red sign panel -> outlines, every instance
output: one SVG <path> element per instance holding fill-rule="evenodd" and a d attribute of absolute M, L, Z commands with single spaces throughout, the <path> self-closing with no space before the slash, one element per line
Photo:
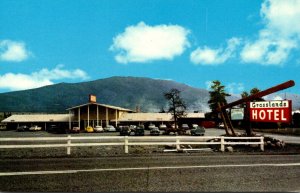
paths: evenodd
<path fill-rule="evenodd" d="M 250 121 L 259 122 L 284 122 L 288 123 L 291 122 L 291 118 L 292 106 L 291 100 L 279 100 L 277 101 L 268 101 L 250 102 L 248 103 L 250 112 Z"/>

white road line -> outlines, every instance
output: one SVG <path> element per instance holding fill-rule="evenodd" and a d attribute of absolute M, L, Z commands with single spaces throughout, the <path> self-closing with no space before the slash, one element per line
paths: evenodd
<path fill-rule="evenodd" d="M 69 170 L 48 171 L 44 171 L 18 172 L 0 172 L 0 176 L 6 176 L 27 175 L 38 175 L 59 174 L 67 174 L 83 172 L 91 172 L 112 171 L 120 171 L 141 170 L 148 170 L 169 169 L 183 169 L 204 168 L 216 168 L 237 167 L 259 167 L 263 166 L 268 167 L 281 167 L 296 166 L 300 166 L 300 163 L 283 163 L 279 164 L 271 163 L 269 164 L 250 164 L 230 165 L 210 165 L 190 166 L 174 166 L 148 167 L 128 168 L 111 168 L 89 169 Z"/>

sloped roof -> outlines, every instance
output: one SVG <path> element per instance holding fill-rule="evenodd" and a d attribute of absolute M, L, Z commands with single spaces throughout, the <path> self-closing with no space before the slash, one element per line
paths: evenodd
<path fill-rule="evenodd" d="M 133 110 L 120 107 L 110 105 L 97 103 L 87 103 L 85 104 L 80 105 L 73 107 L 69 108 L 66 110 L 71 110 L 86 106 L 91 105 L 95 105 L 109 108 L 118 110 L 122 111 L 133 112 Z"/>
<path fill-rule="evenodd" d="M 125 113 L 117 120 L 120 121 L 125 121 L 123 122 L 130 121 L 139 121 L 143 122 L 158 121 L 173 121 L 173 117 L 171 113 Z M 187 113 L 187 116 L 184 118 L 205 118 L 204 113 Z"/>
<path fill-rule="evenodd" d="M 184 118 L 205 118 L 205 113 L 187 113 L 187 116 Z"/>
<path fill-rule="evenodd" d="M 68 122 L 69 120 L 69 114 L 14 114 L 16 115 L 11 115 L 11 116 L 7 118 L 2 121 L 3 123 L 16 122 Z M 72 115 L 71 116 L 72 118 Z"/>

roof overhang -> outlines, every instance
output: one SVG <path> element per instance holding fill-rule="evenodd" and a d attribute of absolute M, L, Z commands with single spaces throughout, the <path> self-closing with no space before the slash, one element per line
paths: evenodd
<path fill-rule="evenodd" d="M 118 120 L 118 121 L 123 122 L 158 122 L 156 121 L 167 122 L 174 121 L 173 117 L 171 113 L 125 113 L 127 114 L 123 114 Z M 182 117 L 185 118 L 205 118 L 205 117 L 204 113 L 187 113 L 186 117 Z M 116 120 L 111 120 L 114 121 Z"/>
<path fill-rule="evenodd" d="M 94 105 L 107 108 L 121 111 L 130 112 L 134 112 L 133 110 L 120 107 L 109 105 L 97 103 L 91 103 L 93 102 L 89 103 L 88 103 L 76 106 L 66 109 L 67 110 L 69 111 L 72 110 L 80 108 L 87 106 Z"/>
<path fill-rule="evenodd" d="M 72 120 L 73 116 L 68 114 L 15 114 L 17 115 L 12 115 L 9 117 L 1 121 L 3 123 L 27 123 L 33 122 L 37 123 L 39 122 L 43 123 L 52 122 L 68 122 L 70 117 L 70 115 Z"/>

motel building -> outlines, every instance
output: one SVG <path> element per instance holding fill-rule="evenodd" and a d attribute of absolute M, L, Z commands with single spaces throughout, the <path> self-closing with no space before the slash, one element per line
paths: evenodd
<path fill-rule="evenodd" d="M 133 110 L 115 106 L 105 104 L 101 104 L 96 102 L 96 96 L 90 94 L 88 103 L 76 106 L 66 109 L 68 113 L 62 114 L 14 114 L 7 118 L 2 121 L 2 123 L 6 124 L 8 129 L 12 130 L 17 128 L 17 127 L 25 125 L 29 127 L 35 125 L 42 127 L 42 130 L 46 130 L 52 125 L 56 125 L 65 129 L 70 129 L 73 127 L 79 127 L 81 131 L 84 131 L 87 126 L 91 126 L 94 127 L 98 125 L 105 127 L 108 125 L 112 125 L 116 127 L 120 125 L 128 125 L 132 124 L 139 125 L 143 124 L 147 126 L 151 123 L 157 126 L 161 124 L 171 125 L 174 122 L 173 117 L 170 113 L 141 113 L 133 111 Z M 188 113 L 187 116 L 179 120 L 179 124 L 186 123 L 190 124 L 194 123 L 199 124 L 205 119 L 204 113 Z"/>

